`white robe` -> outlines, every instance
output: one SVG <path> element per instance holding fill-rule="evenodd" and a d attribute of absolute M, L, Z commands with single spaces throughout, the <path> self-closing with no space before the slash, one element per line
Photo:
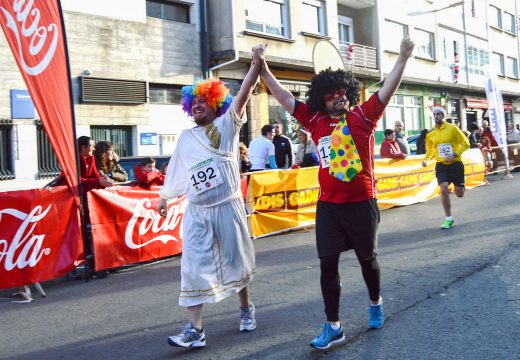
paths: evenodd
<path fill-rule="evenodd" d="M 170 199 L 186 194 L 188 203 L 183 220 L 183 237 L 181 267 L 181 290 L 179 300 L 180 306 L 192 306 L 200 304 L 217 302 L 239 291 L 249 284 L 255 271 L 255 255 L 253 246 L 247 227 L 247 219 L 240 189 L 240 178 L 238 164 L 238 136 L 240 128 L 246 120 L 238 117 L 232 104 L 227 112 L 213 121 L 220 144 L 218 150 L 210 146 L 212 139 L 207 138 L 204 128 L 199 127 L 183 131 L 170 161 L 164 185 L 160 192 L 161 197 Z M 197 192 L 195 184 L 197 177 L 189 169 L 209 159 L 213 159 L 214 168 L 218 169 L 218 177 L 223 181 L 220 185 L 203 192 Z"/>

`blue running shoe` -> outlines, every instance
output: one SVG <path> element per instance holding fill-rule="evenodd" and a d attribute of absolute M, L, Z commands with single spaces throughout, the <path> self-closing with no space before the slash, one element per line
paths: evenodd
<path fill-rule="evenodd" d="M 382 302 L 380 304 L 376 305 L 370 305 L 369 308 L 369 316 L 368 327 L 370 328 L 377 329 L 382 327 L 384 323 L 383 307 Z"/>
<path fill-rule="evenodd" d="M 206 346 L 206 342 L 205 335 L 204 331 L 198 332 L 193 326 L 191 322 L 188 322 L 183 328 L 181 333 L 177 335 L 168 337 L 168 341 L 169 345 L 180 347 L 202 347 Z"/>
<path fill-rule="evenodd" d="M 333 344 L 339 343 L 345 340 L 345 338 L 342 327 L 337 330 L 333 330 L 329 322 L 323 325 L 323 330 L 319 336 L 315 338 L 311 341 L 310 346 L 319 349 L 327 349 Z"/>
<path fill-rule="evenodd" d="M 248 332 L 252 331 L 257 328 L 256 327 L 256 323 L 255 314 L 256 312 L 254 304 L 250 303 L 249 307 L 242 308 L 241 306 L 241 317 L 239 329 L 242 332 Z"/>

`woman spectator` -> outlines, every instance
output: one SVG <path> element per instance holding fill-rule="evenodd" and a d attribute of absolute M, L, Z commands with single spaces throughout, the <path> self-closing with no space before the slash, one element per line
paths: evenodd
<path fill-rule="evenodd" d="M 128 179 L 128 175 L 124 169 L 118 163 L 117 156 L 114 151 L 113 146 L 110 142 L 106 141 L 100 141 L 96 144 L 94 154 L 97 168 L 99 172 L 102 177 L 107 177 L 115 182 L 126 182 Z"/>
<path fill-rule="evenodd" d="M 313 141 L 309 136 L 308 130 L 301 128 L 298 133 L 298 136 L 300 140 L 300 144 L 298 146 L 295 159 L 295 165 L 302 167 L 306 167 L 315 166 L 319 165 L 317 150 L 316 146 Z"/>
<path fill-rule="evenodd" d="M 240 173 L 244 173 L 248 172 L 251 168 L 251 163 L 249 159 L 248 149 L 246 145 L 240 141 L 239 145 L 240 163 L 239 162 L 240 168 Z"/>

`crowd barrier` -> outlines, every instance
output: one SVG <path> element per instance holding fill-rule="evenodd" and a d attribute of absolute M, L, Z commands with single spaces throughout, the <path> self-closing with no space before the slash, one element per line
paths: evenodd
<path fill-rule="evenodd" d="M 490 154 L 492 163 L 490 167 L 487 172 L 489 174 L 493 174 L 504 171 L 506 170 L 506 166 L 505 155 L 502 147 L 498 146 L 494 148 L 493 146 Z M 509 163 L 508 169 L 511 170 L 520 169 L 520 143 L 513 144 L 507 144 L 507 150 Z"/>
<path fill-rule="evenodd" d="M 0 210 L 0 288 L 9 288 L 48 280 L 62 276 L 73 269 L 84 257 L 78 218 L 74 215 L 74 203 L 67 188 L 61 187 L 2 192 Z M 166 218 L 160 217 L 155 210 L 159 201 L 158 187 L 147 190 L 137 187 L 119 186 L 106 189 L 90 191 L 88 195 L 95 265 L 95 271 L 162 258 L 180 253 L 182 245 L 182 220 L 186 203 L 183 197 L 170 202 Z M 314 224 L 316 205 L 319 193 L 317 178 L 318 167 L 285 170 L 275 170 L 252 173 L 242 178 L 242 188 L 250 215 L 251 234 L 256 238 Z M 433 161 L 426 168 L 421 166 L 422 156 L 413 156 L 403 160 L 376 159 L 375 166 L 379 206 L 384 209 L 394 206 L 406 205 L 427 200 L 438 194 Z M 482 154 L 477 148 L 463 153 L 467 188 L 484 184 L 484 166 Z"/>

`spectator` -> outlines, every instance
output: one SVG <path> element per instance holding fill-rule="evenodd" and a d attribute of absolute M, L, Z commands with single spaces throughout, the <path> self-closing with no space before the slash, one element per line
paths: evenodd
<path fill-rule="evenodd" d="M 400 148 L 402 153 L 408 156 L 409 155 L 411 154 L 410 148 L 404 132 L 404 127 L 402 122 L 398 120 L 397 120 L 394 125 L 395 129 L 395 139 L 398 144 Z"/>
<path fill-rule="evenodd" d="M 248 172 L 251 168 L 251 163 L 249 159 L 248 149 L 246 145 L 240 141 L 239 145 L 239 149 L 240 163 L 239 162 L 240 168 L 240 173 L 244 173 Z"/>
<path fill-rule="evenodd" d="M 113 146 L 110 142 L 106 141 L 101 141 L 96 144 L 94 152 L 95 162 L 96 160 L 96 166 L 101 176 L 110 178 L 114 182 L 124 182 L 128 181 L 128 175 L 121 165 L 119 165 L 117 156 L 114 151 Z"/>
<path fill-rule="evenodd" d="M 256 138 L 252 140 L 249 146 L 249 157 L 251 164 L 251 171 L 256 171 L 265 170 L 267 166 L 272 169 L 277 169 L 277 165 L 275 159 L 275 148 L 272 140 L 275 134 L 274 129 L 272 125 L 264 125 L 261 130 L 262 136 Z"/>
<path fill-rule="evenodd" d="M 300 144 L 298 146 L 295 159 L 295 165 L 303 167 L 308 167 L 315 166 L 319 165 L 319 160 L 316 146 L 313 141 L 309 136 L 309 132 L 304 128 L 300 128 L 298 132 L 298 136 L 300 140 Z"/>
<path fill-rule="evenodd" d="M 470 148 L 479 148 L 481 136 L 479 132 L 479 128 L 477 124 L 478 123 L 472 122 L 470 125 L 470 134 L 468 138 L 470 143 Z"/>
<path fill-rule="evenodd" d="M 514 144 L 520 142 L 520 132 L 516 129 L 514 127 L 513 123 L 509 122 L 507 126 L 507 144 Z"/>
<path fill-rule="evenodd" d="M 516 128 L 520 133 L 520 124 L 516 124 Z"/>
<path fill-rule="evenodd" d="M 481 139 L 480 145 L 479 146 L 483 155 L 484 159 L 485 168 L 486 172 L 490 172 L 491 171 L 493 167 L 492 154 L 492 149 L 491 147 L 489 138 L 487 136 L 483 136 Z"/>
<path fill-rule="evenodd" d="M 78 146 L 80 153 L 80 171 L 82 190 L 85 192 L 95 189 L 110 187 L 112 186 L 112 181 L 106 177 L 102 177 L 99 172 L 98 172 L 93 154 L 95 148 L 93 140 L 89 137 L 85 136 L 78 137 Z"/>
<path fill-rule="evenodd" d="M 491 148 L 499 146 L 498 145 L 489 125 L 489 123 L 487 120 L 483 120 L 482 123 L 483 130 L 482 135 L 483 136 L 487 136 L 489 139 Z"/>
<path fill-rule="evenodd" d="M 406 154 L 402 153 L 401 149 L 400 149 L 399 145 L 395 139 L 395 135 L 393 129 L 386 129 L 384 132 L 385 138 L 382 143 L 380 151 L 381 155 L 381 158 L 402 159 L 406 159 Z"/>
<path fill-rule="evenodd" d="M 161 167 L 160 172 L 164 175 L 166 176 L 167 171 L 169 164 L 168 160 L 167 162 L 166 160 Z"/>
<path fill-rule="evenodd" d="M 417 142 L 416 155 L 426 154 L 426 135 L 428 134 L 429 130 L 427 129 L 423 129 L 417 139 Z"/>
<path fill-rule="evenodd" d="M 283 125 L 277 121 L 273 123 L 273 127 L 275 134 L 272 141 L 274 145 L 275 149 L 275 157 L 276 163 L 278 168 L 282 169 L 286 169 L 291 167 L 293 162 L 292 155 L 292 151 L 291 142 L 289 138 L 283 134 Z"/>
<path fill-rule="evenodd" d="M 165 177 L 156 167 L 156 160 L 151 157 L 147 157 L 142 159 L 139 165 L 134 168 L 134 172 L 138 186 L 148 189 L 153 185 L 163 185 Z"/>

